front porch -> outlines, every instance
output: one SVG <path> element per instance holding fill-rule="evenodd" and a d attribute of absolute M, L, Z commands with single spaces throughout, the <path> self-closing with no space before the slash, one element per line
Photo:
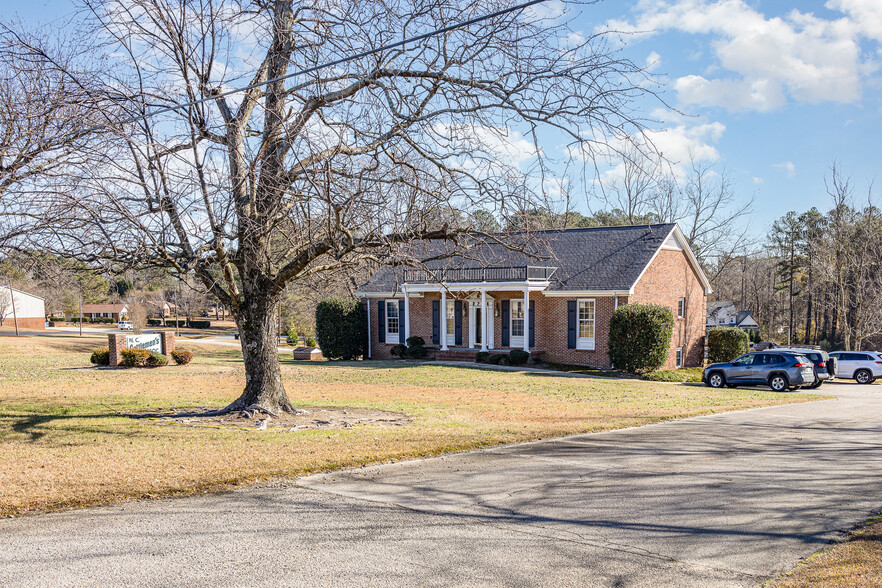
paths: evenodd
<path fill-rule="evenodd" d="M 411 335 L 411 296 L 431 296 L 432 335 L 431 344 L 437 346 L 441 357 L 473 360 L 478 351 L 488 352 L 497 348 L 502 352 L 515 348 L 530 352 L 535 345 L 535 301 L 530 299 L 531 292 L 541 292 L 549 287 L 549 281 L 557 268 L 548 267 L 521 266 L 517 267 L 491 267 L 433 271 L 423 270 L 407 270 L 402 288 L 403 300 L 400 311 L 402 332 L 399 339 L 406 341 Z"/>

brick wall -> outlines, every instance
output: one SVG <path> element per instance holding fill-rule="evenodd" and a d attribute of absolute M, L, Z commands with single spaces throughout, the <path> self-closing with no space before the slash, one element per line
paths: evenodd
<path fill-rule="evenodd" d="M 637 284 L 633 295 L 630 300 L 634 303 L 653 303 L 668 306 L 674 315 L 674 328 L 668 360 L 665 367 L 674 369 L 676 360 L 676 348 L 682 346 L 684 365 L 688 367 L 702 365 L 704 360 L 704 341 L 706 316 L 706 298 L 700 281 L 688 261 L 684 252 L 675 250 L 661 250 Z M 684 319 L 677 318 L 678 300 L 681 296 L 686 299 L 686 315 Z"/>
<path fill-rule="evenodd" d="M 3 320 L 4 328 L 10 328 L 14 329 L 17 322 L 19 330 L 45 330 L 45 318 L 39 317 L 18 317 L 17 320 L 13 320 L 11 314 Z"/>

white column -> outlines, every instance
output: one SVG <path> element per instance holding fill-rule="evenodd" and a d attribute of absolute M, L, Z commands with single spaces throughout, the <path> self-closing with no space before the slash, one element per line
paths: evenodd
<path fill-rule="evenodd" d="M 404 296 L 404 311 L 405 327 L 404 331 L 405 337 L 405 341 L 410 338 L 411 329 L 410 317 L 409 294 L 405 286 L 402 289 Z"/>
<path fill-rule="evenodd" d="M 447 303 L 446 290 L 442 284 L 440 310 L 439 317 L 440 321 L 439 330 L 440 334 L 441 350 L 448 350 L 447 339 Z"/>
<path fill-rule="evenodd" d="M 524 294 L 524 351 L 529 352 L 529 289 L 525 287 Z"/>
<path fill-rule="evenodd" d="M 481 323 L 479 327 L 481 330 L 481 351 L 487 351 L 487 318 L 486 289 L 481 289 Z"/>

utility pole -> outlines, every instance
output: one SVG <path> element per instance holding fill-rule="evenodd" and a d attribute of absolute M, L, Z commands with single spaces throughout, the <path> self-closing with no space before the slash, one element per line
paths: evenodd
<path fill-rule="evenodd" d="M 79 325 L 79 336 L 82 337 L 82 324 L 83 320 L 82 305 L 82 289 L 78 293 L 78 297 L 79 319 L 78 323 Z"/>
<path fill-rule="evenodd" d="M 175 317 L 175 334 L 176 338 L 180 336 L 179 333 L 178 305 L 178 290 L 176 289 L 174 293 Z"/>
<path fill-rule="evenodd" d="M 16 336 L 19 336 L 19 331 L 17 321 L 17 316 L 15 304 L 14 290 L 12 289 L 11 285 L 8 286 L 10 293 L 10 297 L 14 323 L 15 331 Z"/>

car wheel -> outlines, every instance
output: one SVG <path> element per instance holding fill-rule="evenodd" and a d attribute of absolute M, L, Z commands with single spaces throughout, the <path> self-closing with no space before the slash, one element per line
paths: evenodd
<path fill-rule="evenodd" d="M 722 388 L 725 384 L 725 379 L 721 372 L 712 372 L 708 377 L 708 383 L 711 387 L 716 388 Z"/>
<path fill-rule="evenodd" d="M 867 384 L 872 383 L 874 379 L 871 372 L 865 369 L 861 369 L 856 372 L 854 377 L 858 384 Z"/>
<path fill-rule="evenodd" d="M 777 374 L 770 377 L 769 381 L 769 385 L 773 391 L 778 392 L 783 392 L 789 387 L 789 383 L 785 375 Z"/>

